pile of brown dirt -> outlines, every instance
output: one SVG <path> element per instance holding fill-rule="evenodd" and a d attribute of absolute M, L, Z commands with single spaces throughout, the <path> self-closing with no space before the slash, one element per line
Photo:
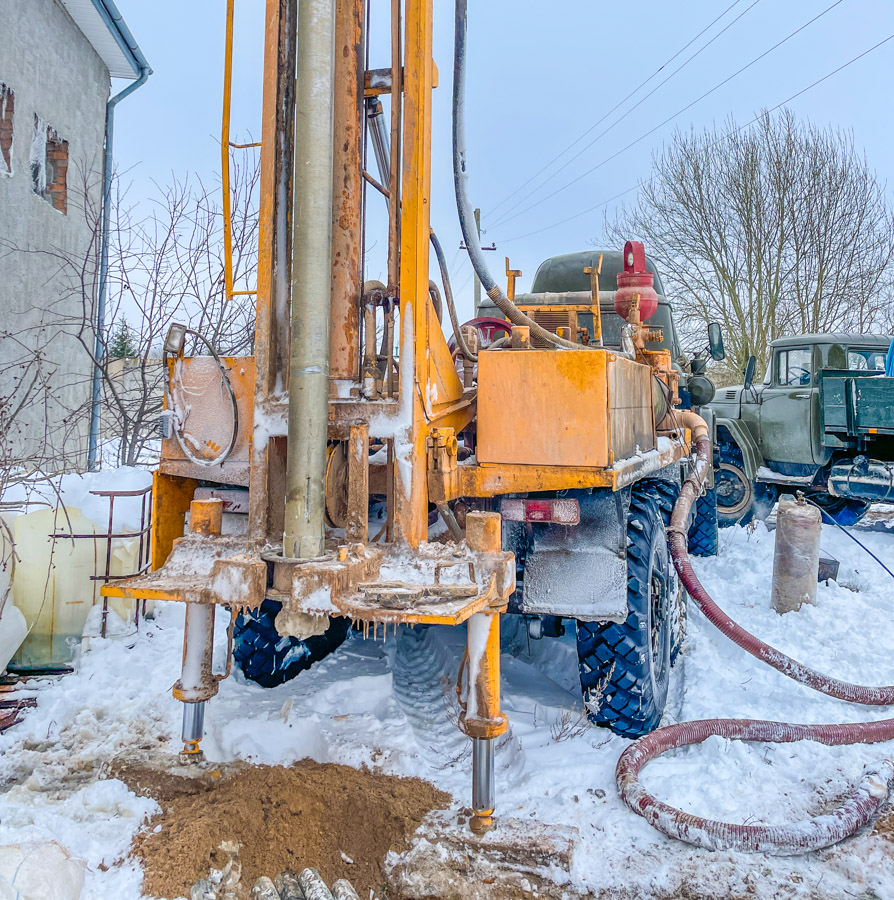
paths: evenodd
<path fill-rule="evenodd" d="M 245 893 L 260 875 L 273 876 L 286 869 L 298 871 L 308 866 L 318 869 L 327 884 L 341 877 L 351 881 L 362 897 L 384 884 L 384 858 L 389 850 L 401 851 L 428 811 L 448 807 L 451 797 L 418 778 L 399 778 L 304 760 L 289 768 L 241 765 L 215 769 L 161 771 L 141 764 L 119 764 L 111 772 L 137 793 L 155 798 L 163 810 L 134 840 L 133 852 L 142 862 L 145 875 L 143 889 L 147 896 L 169 898 L 189 895 L 190 886 L 221 864 L 217 849 L 223 841 L 239 841 Z"/>

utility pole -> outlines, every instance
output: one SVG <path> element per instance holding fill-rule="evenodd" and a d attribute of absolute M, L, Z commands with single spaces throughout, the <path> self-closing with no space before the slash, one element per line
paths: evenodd
<path fill-rule="evenodd" d="M 477 274 L 474 274 L 474 316 L 477 318 L 479 314 L 479 309 L 481 301 L 481 284 Z M 476 228 L 480 246 L 480 236 L 481 232 L 480 225 L 480 208 L 475 208 L 474 213 Z"/>

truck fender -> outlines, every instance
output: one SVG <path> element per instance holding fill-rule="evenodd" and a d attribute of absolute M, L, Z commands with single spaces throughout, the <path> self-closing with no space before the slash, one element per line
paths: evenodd
<path fill-rule="evenodd" d="M 759 467 L 763 465 L 763 459 L 755 441 L 748 430 L 740 420 L 727 418 L 716 417 L 716 430 L 718 442 L 722 441 L 721 434 L 725 427 L 742 454 L 746 474 L 752 481 L 756 480 L 756 474 Z"/>

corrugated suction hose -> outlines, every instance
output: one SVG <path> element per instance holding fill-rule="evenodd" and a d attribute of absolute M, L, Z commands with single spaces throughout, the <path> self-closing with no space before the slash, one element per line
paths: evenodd
<path fill-rule="evenodd" d="M 827 847 L 844 839 L 874 820 L 887 798 L 894 776 L 894 763 L 888 759 L 865 771 L 859 783 L 832 812 L 786 825 L 737 825 L 695 816 L 665 804 L 645 790 L 638 777 L 641 770 L 650 761 L 672 749 L 697 744 L 713 736 L 736 740 L 781 743 L 810 740 L 833 746 L 894 740 L 894 718 L 873 722 L 830 725 L 802 725 L 768 721 L 729 719 L 708 719 L 663 727 L 637 741 L 623 752 L 616 767 L 616 779 L 621 798 L 633 810 L 666 835 L 710 850 L 729 849 L 758 851 L 776 855 L 791 855 Z M 700 494 L 711 463 L 712 446 L 707 427 L 702 419 L 690 411 L 684 426 L 691 428 L 696 442 L 696 461 L 675 506 L 668 531 L 671 554 L 678 573 L 691 598 L 712 624 L 744 650 L 796 681 L 832 697 L 866 705 L 894 705 L 894 686 L 870 687 L 850 684 L 813 670 L 753 636 L 724 613 L 699 582 L 688 556 L 687 527 L 691 508 Z"/>

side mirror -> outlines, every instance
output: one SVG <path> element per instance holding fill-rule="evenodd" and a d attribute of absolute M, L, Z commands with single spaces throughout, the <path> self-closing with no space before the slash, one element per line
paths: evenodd
<path fill-rule="evenodd" d="M 717 361 L 723 360 L 726 356 L 722 335 L 721 327 L 719 323 L 714 322 L 708 325 L 708 331 L 709 351 L 712 358 Z"/>
<path fill-rule="evenodd" d="M 753 384 L 756 364 L 756 357 L 752 354 L 748 359 L 744 372 L 744 387 L 746 391 L 750 390 Z"/>

